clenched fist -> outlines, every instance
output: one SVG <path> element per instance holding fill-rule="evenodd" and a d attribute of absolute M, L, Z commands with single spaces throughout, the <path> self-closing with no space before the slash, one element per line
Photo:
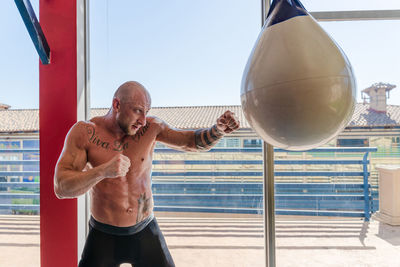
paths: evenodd
<path fill-rule="evenodd" d="M 105 178 L 109 178 L 124 177 L 127 173 L 131 164 L 130 159 L 122 154 L 118 154 L 109 161 L 108 162 L 103 164 L 104 170 L 103 168 Z"/>
<path fill-rule="evenodd" d="M 226 133 L 230 133 L 236 130 L 240 127 L 240 123 L 238 119 L 236 117 L 234 113 L 228 110 L 226 112 L 217 119 L 217 124 L 216 124 L 219 131 Z"/>

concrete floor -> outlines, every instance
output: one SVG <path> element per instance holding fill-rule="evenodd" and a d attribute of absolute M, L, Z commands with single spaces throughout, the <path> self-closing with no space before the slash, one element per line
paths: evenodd
<path fill-rule="evenodd" d="M 343 266 L 400 267 L 400 227 L 391 226 L 375 220 L 368 222 L 358 219 L 315 217 L 298 217 L 276 216 L 276 266 Z M 264 245 L 262 220 L 261 216 L 245 215 L 226 215 L 188 213 L 182 214 L 156 213 L 157 219 L 164 234 L 177 267 L 211 267 L 215 266 L 222 267 L 253 267 L 264 266 Z M 0 215 L 0 267 L 6 267 L 27 266 L 34 267 L 40 266 L 40 245 L 39 216 L 24 216 Z"/>

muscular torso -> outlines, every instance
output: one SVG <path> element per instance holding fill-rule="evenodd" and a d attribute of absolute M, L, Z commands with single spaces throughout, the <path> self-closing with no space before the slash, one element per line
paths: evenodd
<path fill-rule="evenodd" d="M 147 125 L 138 130 L 135 136 L 126 136 L 120 140 L 115 139 L 102 125 L 96 118 L 86 125 L 87 135 L 86 152 L 87 150 L 87 160 L 93 168 L 107 162 L 114 157 L 117 153 L 121 153 L 129 158 L 131 165 L 128 172 L 125 177 L 111 178 L 106 178 L 99 182 L 90 190 L 91 200 L 91 212 L 95 219 L 104 223 L 122 227 L 131 226 L 141 221 L 151 214 L 153 210 L 153 201 L 151 187 L 151 171 L 153 150 L 158 132 L 158 126 L 151 117 L 148 120 Z"/>

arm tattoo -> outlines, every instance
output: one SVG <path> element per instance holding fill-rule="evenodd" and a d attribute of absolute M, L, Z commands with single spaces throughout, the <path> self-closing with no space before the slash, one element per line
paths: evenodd
<path fill-rule="evenodd" d="M 218 130 L 216 125 L 215 125 L 210 128 L 206 129 L 200 129 L 195 131 L 195 142 L 197 149 L 202 150 L 207 150 L 209 149 L 217 143 L 224 135 L 224 133 Z"/>

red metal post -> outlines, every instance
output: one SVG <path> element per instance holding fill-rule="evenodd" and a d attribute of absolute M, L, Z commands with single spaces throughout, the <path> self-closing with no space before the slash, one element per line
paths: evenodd
<path fill-rule="evenodd" d="M 40 98 L 39 102 L 40 134 L 40 221 L 41 267 L 69 267 L 77 265 L 77 200 L 60 200 L 55 197 L 53 186 L 53 178 L 55 165 L 62 148 L 65 136 L 69 129 L 77 121 L 77 76 L 76 7 L 76 1 L 60 1 L 40 0 L 39 8 L 41 26 L 51 49 L 50 65 L 40 65 L 39 72 Z"/>

